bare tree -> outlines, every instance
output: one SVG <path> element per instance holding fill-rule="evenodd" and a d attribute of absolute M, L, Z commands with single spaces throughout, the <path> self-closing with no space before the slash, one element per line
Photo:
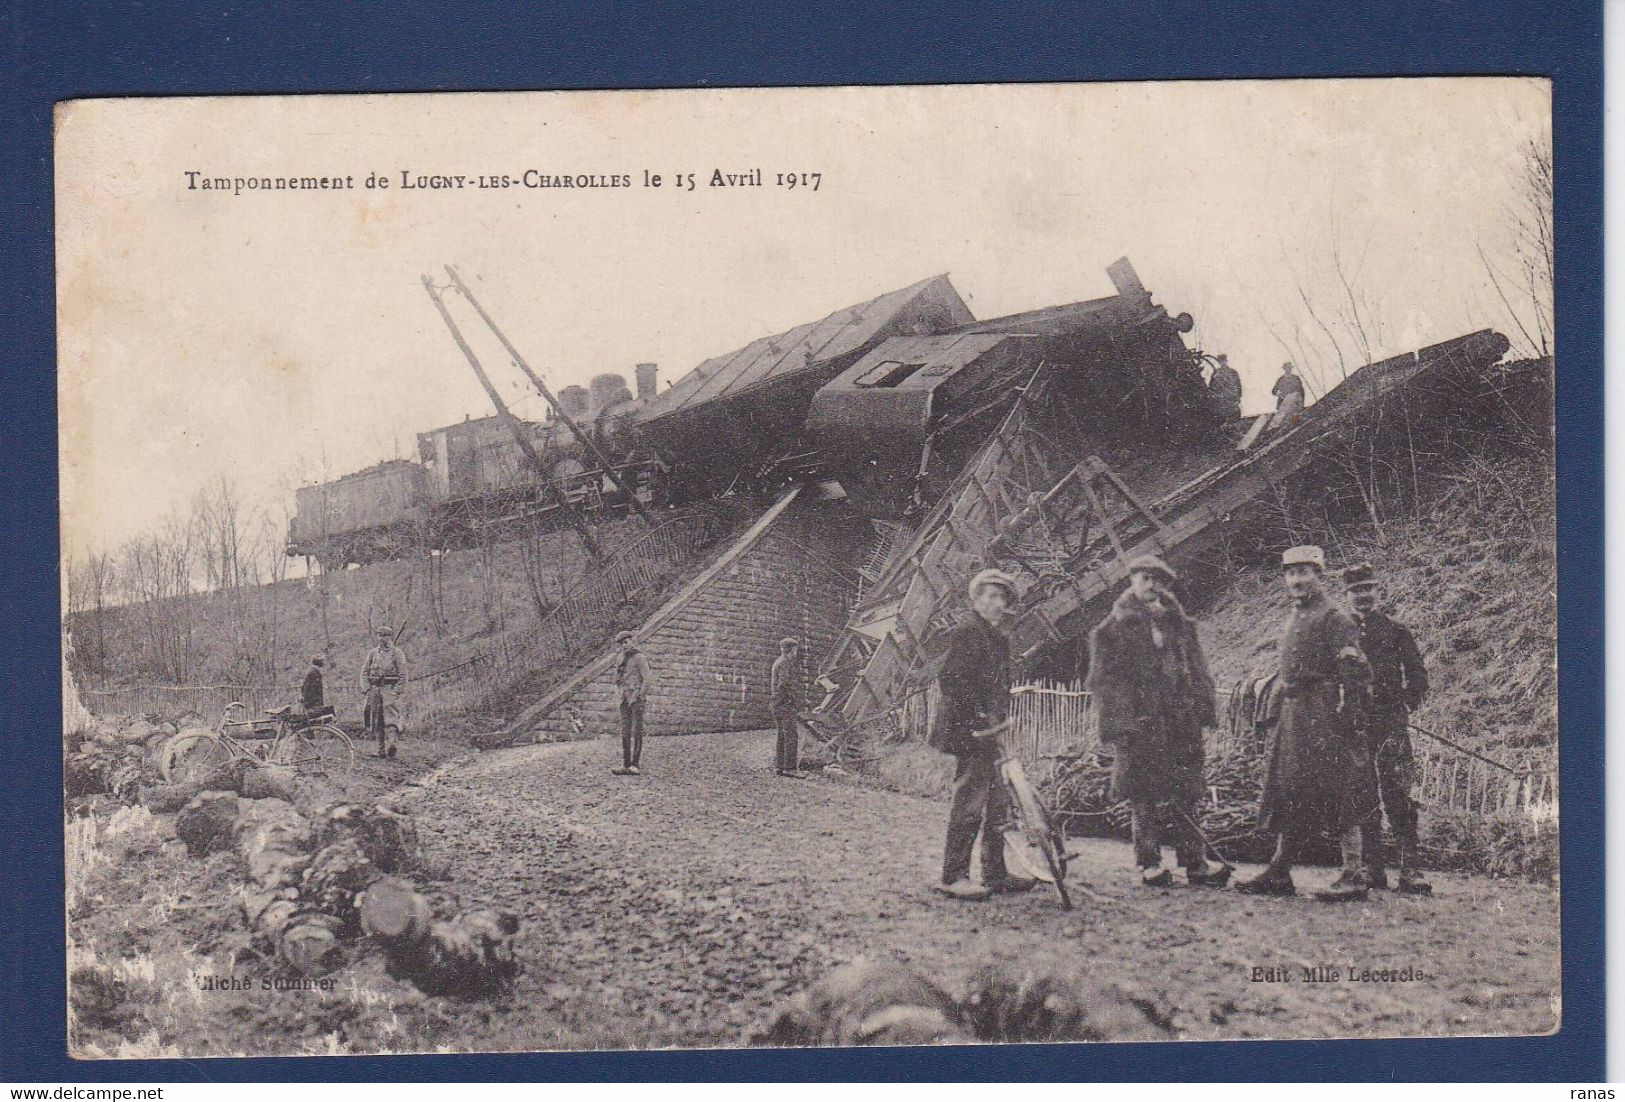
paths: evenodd
<path fill-rule="evenodd" d="M 1529 139 L 1523 149 L 1519 195 L 1506 214 L 1511 238 L 1511 258 L 1495 264 L 1480 244 L 1478 253 L 1497 297 L 1519 330 L 1531 352 L 1542 357 L 1550 356 L 1555 337 L 1555 247 L 1553 221 L 1553 159 L 1548 138 Z"/>

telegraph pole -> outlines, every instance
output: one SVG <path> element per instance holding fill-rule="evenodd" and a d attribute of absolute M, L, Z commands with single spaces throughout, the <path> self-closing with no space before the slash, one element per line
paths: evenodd
<path fill-rule="evenodd" d="M 600 465 L 640 518 L 652 524 L 652 518 L 637 497 L 632 487 L 627 484 L 591 438 L 567 413 L 540 377 L 534 372 L 475 298 L 452 266 L 447 265 L 446 269 L 452 284 L 467 300 L 501 343 L 514 362 L 525 374 L 550 405 L 553 410 Z"/>
<path fill-rule="evenodd" d="M 589 555 L 594 559 L 601 558 L 601 551 L 584 519 L 569 499 L 553 482 L 551 475 L 530 439 L 502 399 L 441 300 L 439 290 L 425 274 L 422 278 L 424 287 L 458 346 L 463 353 L 525 457 L 535 470 L 543 485 L 551 486 L 559 502 L 581 539 Z"/>

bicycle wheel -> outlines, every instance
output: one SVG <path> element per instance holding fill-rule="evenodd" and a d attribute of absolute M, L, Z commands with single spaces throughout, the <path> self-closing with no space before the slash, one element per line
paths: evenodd
<path fill-rule="evenodd" d="M 355 762 L 354 746 L 348 735 L 334 725 L 320 724 L 288 733 L 278 743 L 272 754 L 273 762 L 293 768 L 296 772 L 336 780 L 347 779 L 353 771 Z"/>
<path fill-rule="evenodd" d="M 1052 877 L 1052 883 L 1065 911 L 1073 908 L 1065 883 L 1067 860 L 1061 837 L 1042 803 L 1026 778 L 1025 771 L 1018 759 L 1002 763 L 1001 770 L 1028 839 L 1040 852 Z"/>
<path fill-rule="evenodd" d="M 200 782 L 221 770 L 232 760 L 233 754 L 224 740 L 212 733 L 194 732 L 172 736 L 160 752 L 159 771 L 163 781 L 172 784 Z"/>

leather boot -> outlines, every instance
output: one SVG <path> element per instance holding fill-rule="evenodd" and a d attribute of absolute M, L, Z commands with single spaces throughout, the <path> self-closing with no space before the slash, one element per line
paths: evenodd
<path fill-rule="evenodd" d="M 1324 889 L 1315 892 L 1315 899 L 1324 902 L 1346 902 L 1363 901 L 1369 897 L 1369 886 L 1363 871 L 1355 870 L 1345 870 Z"/>
<path fill-rule="evenodd" d="M 1408 845 L 1402 848 L 1400 866 L 1398 876 L 1397 890 L 1403 894 L 1432 894 L 1432 886 L 1421 874 L 1417 867 L 1414 846 Z"/>

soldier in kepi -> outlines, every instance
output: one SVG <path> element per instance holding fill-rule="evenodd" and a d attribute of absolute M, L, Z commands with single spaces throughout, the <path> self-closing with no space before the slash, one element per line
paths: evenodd
<path fill-rule="evenodd" d="M 1376 802 L 1364 725 L 1370 674 L 1356 625 L 1324 592 L 1325 556 L 1318 546 L 1298 546 L 1283 553 L 1284 581 L 1293 603 L 1279 642 L 1279 677 L 1283 700 L 1272 741 L 1260 809 L 1261 826 L 1277 834 L 1275 855 L 1261 875 L 1236 883 L 1239 892 L 1269 895 L 1294 895 L 1291 869 L 1307 841 L 1319 833 L 1339 840 L 1343 871 L 1315 897 L 1326 902 L 1361 900 L 1369 893 L 1363 862 L 1360 825 Z"/>
<path fill-rule="evenodd" d="M 1407 720 L 1425 697 L 1429 684 L 1422 656 L 1411 632 L 1378 608 L 1383 594 L 1375 570 L 1367 563 L 1348 567 L 1342 575 L 1360 634 L 1360 645 L 1371 667 L 1372 684 L 1366 728 L 1380 805 L 1363 824 L 1363 853 L 1372 887 L 1387 888 L 1388 884 L 1382 836 L 1382 819 L 1384 814 L 1399 849 L 1397 891 L 1408 894 L 1428 894 L 1432 889 L 1418 869 L 1418 817 L 1411 791 L 1414 781 L 1414 761 Z"/>
<path fill-rule="evenodd" d="M 1222 887 L 1230 877 L 1229 867 L 1211 867 L 1204 856 L 1205 845 L 1196 817 L 1204 789 L 1203 729 L 1217 724 L 1216 693 L 1195 627 L 1170 587 L 1178 579 L 1173 569 L 1156 556 L 1142 555 L 1129 564 L 1129 586 L 1117 599 L 1108 616 L 1091 632 L 1087 689 L 1093 696 L 1102 741 L 1115 749 L 1110 799 L 1131 802 L 1131 827 L 1139 881 L 1149 887 L 1165 887 L 1173 883 L 1172 873 L 1164 867 L 1161 849 L 1165 835 L 1192 886 Z"/>
<path fill-rule="evenodd" d="M 805 776 L 799 769 L 798 713 L 802 705 L 802 692 L 797 660 L 799 645 L 794 637 L 786 637 L 780 641 L 780 653 L 771 666 L 770 675 L 770 688 L 772 711 L 777 729 L 776 772 L 781 776 L 803 780 Z"/>
<path fill-rule="evenodd" d="M 1016 596 L 1014 579 L 999 570 L 984 570 L 971 579 L 969 590 L 973 611 L 949 632 L 946 657 L 938 675 L 941 701 L 930 735 L 931 746 L 956 758 L 953 798 L 949 816 L 940 891 L 958 900 L 984 900 L 994 893 L 1015 893 L 1033 888 L 1035 880 L 1009 875 L 1005 863 L 1003 828 L 1010 812 L 1008 795 L 998 774 L 999 748 L 995 737 L 977 737 L 976 731 L 990 731 L 1008 716 L 1010 685 L 1010 645 L 999 624 Z M 979 834 L 981 839 L 981 884 L 970 879 L 971 860 Z"/>
<path fill-rule="evenodd" d="M 378 643 L 368 654 L 360 669 L 360 688 L 365 698 L 364 725 L 368 733 L 377 738 L 377 757 L 395 757 L 396 742 L 403 725 L 403 694 L 406 675 L 404 655 L 394 642 L 394 633 L 389 627 L 379 627 L 376 632 Z"/>

